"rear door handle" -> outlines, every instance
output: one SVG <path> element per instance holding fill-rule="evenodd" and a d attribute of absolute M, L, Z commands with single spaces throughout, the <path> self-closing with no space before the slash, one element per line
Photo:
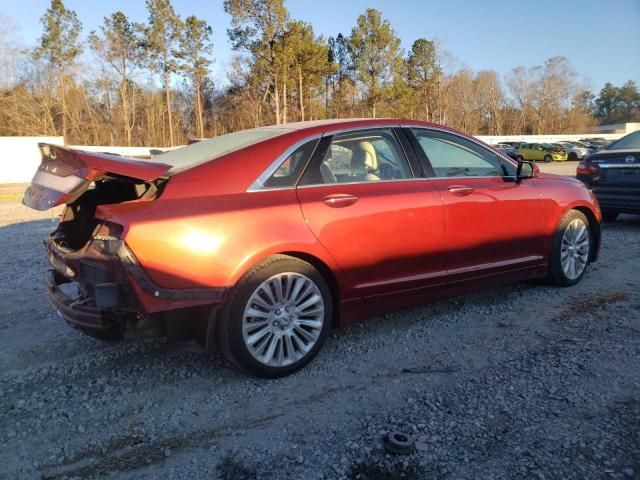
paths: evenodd
<path fill-rule="evenodd" d="M 355 203 L 358 199 L 358 197 L 352 195 L 346 194 L 334 194 L 325 197 L 321 200 L 328 206 L 334 208 L 341 208 L 349 206 Z"/>
<path fill-rule="evenodd" d="M 465 196 L 471 194 L 474 190 L 474 188 L 472 187 L 467 186 L 463 185 L 453 185 L 448 187 L 448 191 L 455 195 Z"/>

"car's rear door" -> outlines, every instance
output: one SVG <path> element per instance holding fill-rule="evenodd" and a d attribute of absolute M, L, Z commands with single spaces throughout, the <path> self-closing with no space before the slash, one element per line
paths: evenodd
<path fill-rule="evenodd" d="M 514 165 L 478 143 L 454 133 L 430 128 L 411 128 L 411 132 L 421 148 L 431 173 L 430 183 L 441 193 L 445 208 L 445 218 L 447 237 L 447 265 L 451 282 L 486 276 L 509 271 L 538 266 L 544 257 L 542 237 L 542 204 L 538 187 L 531 181 L 516 181 Z"/>
<path fill-rule="evenodd" d="M 414 171 L 421 166 L 411 162 L 406 153 L 412 154 L 393 128 L 373 128 L 341 132 L 324 137 L 297 188 L 297 194 L 305 220 L 317 238 L 333 257 L 358 294 L 366 298 L 379 297 L 402 291 L 426 289 L 446 283 L 444 214 L 441 196 L 424 178 L 417 178 Z"/>

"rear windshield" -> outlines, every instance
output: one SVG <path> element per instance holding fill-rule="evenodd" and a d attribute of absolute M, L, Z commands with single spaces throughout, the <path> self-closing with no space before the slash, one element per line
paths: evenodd
<path fill-rule="evenodd" d="M 609 146 L 606 150 L 632 149 L 636 149 L 640 148 L 640 131 L 636 131 L 623 137 Z"/>
<path fill-rule="evenodd" d="M 284 128 L 264 127 L 236 132 L 219 136 L 183 147 L 163 153 L 155 158 L 159 162 L 164 163 L 172 166 L 168 173 L 176 173 L 206 162 L 231 152 L 288 132 L 291 130 Z"/>

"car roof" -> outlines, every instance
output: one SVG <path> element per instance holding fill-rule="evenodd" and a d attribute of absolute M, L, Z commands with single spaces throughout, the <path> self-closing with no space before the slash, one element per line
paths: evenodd
<path fill-rule="evenodd" d="M 368 118 L 349 118 L 347 119 L 335 119 L 317 120 L 298 122 L 294 122 L 268 126 L 258 128 L 265 129 L 269 129 L 273 128 L 280 129 L 285 129 L 293 131 L 329 131 L 334 129 L 338 130 L 352 128 L 365 127 L 369 126 L 373 127 L 383 125 L 411 125 L 432 127 L 451 131 L 457 133 L 463 133 L 454 129 L 438 124 L 423 121 L 394 118 L 378 118 L 374 119 Z"/>

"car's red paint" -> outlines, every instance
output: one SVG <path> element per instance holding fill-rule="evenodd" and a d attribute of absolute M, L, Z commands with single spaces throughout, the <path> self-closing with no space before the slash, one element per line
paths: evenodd
<path fill-rule="evenodd" d="M 596 200 L 580 182 L 547 174 L 520 181 L 510 178 L 421 178 L 375 183 L 341 184 L 258 191 L 246 191 L 261 173 L 292 144 L 314 135 L 360 127 L 414 125 L 451 130 L 422 122 L 381 119 L 302 123 L 287 133 L 172 175 L 160 197 L 152 201 L 139 201 L 99 206 L 95 217 L 123 226 L 123 239 L 149 277 L 160 287 L 175 289 L 214 287 L 232 288 L 250 268 L 271 255 L 283 253 L 304 258 L 319 267 L 335 290 L 340 325 L 347 325 L 375 313 L 419 303 L 497 283 L 545 275 L 551 236 L 564 212 L 579 207 L 598 223 L 601 215 Z M 160 300 L 130 279 L 145 314 L 211 303 L 206 300 Z M 137 162 L 121 163 L 120 174 L 149 178 L 167 172 L 166 164 L 142 168 Z M 83 161 L 101 171 L 110 171 L 111 166 L 82 156 Z M 500 154 L 503 162 L 515 162 Z"/>

